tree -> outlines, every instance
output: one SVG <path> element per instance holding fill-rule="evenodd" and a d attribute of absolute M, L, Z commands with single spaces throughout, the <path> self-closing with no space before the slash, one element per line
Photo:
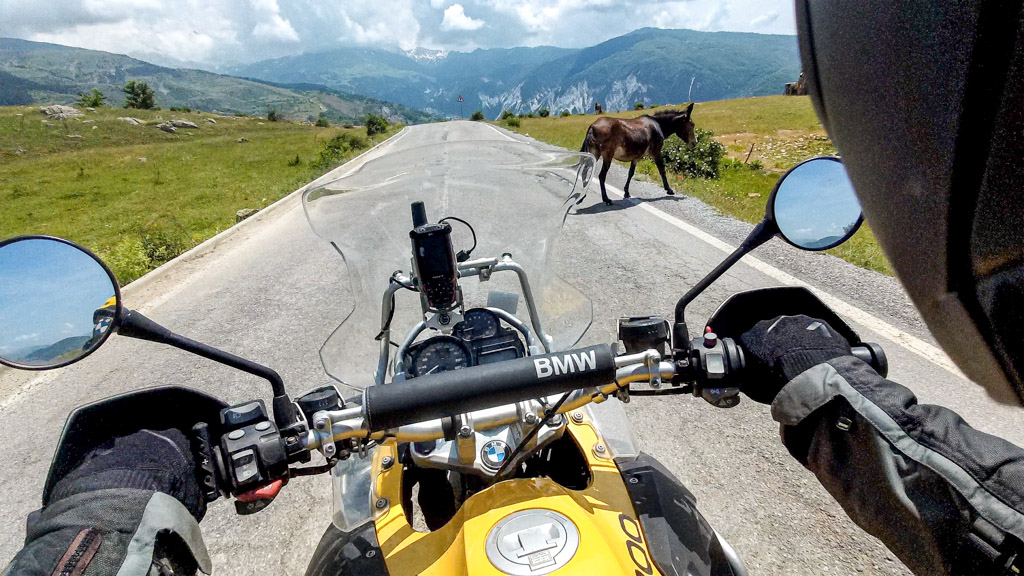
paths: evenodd
<path fill-rule="evenodd" d="M 545 108 L 540 108 L 537 113 L 540 117 L 544 118 L 549 117 L 550 113 L 549 109 Z"/>
<path fill-rule="evenodd" d="M 366 121 L 367 135 L 370 136 L 386 132 L 390 123 L 384 118 L 370 113 Z"/>
<path fill-rule="evenodd" d="M 106 99 L 105 95 L 96 88 L 93 88 L 90 93 L 79 93 L 79 97 L 78 104 L 83 107 L 87 107 L 98 108 L 106 105 L 105 101 Z"/>
<path fill-rule="evenodd" d="M 482 121 L 486 118 L 485 117 L 483 113 L 482 110 L 477 110 L 472 113 L 472 114 L 470 118 L 472 121 Z"/>
<path fill-rule="evenodd" d="M 144 82 L 129 80 L 123 88 L 126 98 L 124 108 L 147 109 L 156 109 L 155 95 L 152 89 Z"/>
<path fill-rule="evenodd" d="M 646 107 L 645 106 L 643 102 L 636 102 L 634 106 L 634 110 L 642 110 Z"/>
<path fill-rule="evenodd" d="M 325 117 L 319 117 L 316 121 L 315 126 L 319 127 L 323 127 L 325 128 L 330 127 L 330 121 Z"/>
<path fill-rule="evenodd" d="M 267 113 L 267 120 L 271 122 L 275 122 L 281 120 L 283 115 L 274 108 L 270 108 Z"/>

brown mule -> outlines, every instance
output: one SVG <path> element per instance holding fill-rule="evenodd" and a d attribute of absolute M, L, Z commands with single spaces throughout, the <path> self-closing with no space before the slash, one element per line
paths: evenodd
<path fill-rule="evenodd" d="M 624 189 L 625 197 L 630 197 L 629 186 L 635 171 L 637 161 L 646 154 L 650 154 L 653 158 L 661 176 L 665 190 L 670 195 L 675 194 L 668 182 L 664 165 L 660 155 L 666 138 L 675 134 L 691 147 L 696 143 L 695 128 L 691 118 L 693 102 L 684 111 L 665 112 L 653 115 L 644 115 L 631 119 L 621 119 L 609 117 L 599 118 L 589 127 L 581 150 L 603 160 L 599 178 L 603 202 L 607 205 L 613 205 L 606 193 L 605 184 L 606 176 L 613 159 L 630 162 L 629 172 Z"/>

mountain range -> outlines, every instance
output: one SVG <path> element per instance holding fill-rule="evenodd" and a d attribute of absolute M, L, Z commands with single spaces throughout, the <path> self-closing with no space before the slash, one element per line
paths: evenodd
<path fill-rule="evenodd" d="M 146 81 L 156 92 L 158 104 L 232 113 L 264 114 L 272 108 L 293 119 L 313 119 L 323 115 L 334 121 L 357 121 L 371 112 L 386 115 L 390 120 L 414 123 L 449 117 L 466 117 L 475 109 L 494 119 L 505 109 L 518 113 L 548 109 L 551 113 L 592 111 L 597 102 L 607 111 L 631 109 L 638 101 L 646 105 L 711 100 L 781 93 L 785 83 L 795 80 L 801 71 L 795 36 L 644 28 L 587 48 L 571 49 L 546 46 L 475 50 L 470 52 L 359 47 L 340 48 L 218 68 L 221 73 L 159 66 L 126 56 L 44 43 L 0 38 L 0 104 L 71 103 L 79 93 L 98 87 L 114 106 L 124 101 L 120 89 L 130 79 Z"/>
<path fill-rule="evenodd" d="M 505 49 L 480 49 L 470 52 L 417 50 L 408 52 L 380 48 L 352 47 L 283 57 L 225 69 L 233 75 L 283 83 L 310 83 L 354 93 L 368 94 L 443 116 L 465 116 L 477 108 L 493 119 L 506 109 L 519 113 L 546 108 L 553 113 L 590 111 L 598 101 L 605 110 L 632 109 L 635 103 L 678 103 L 781 93 L 786 82 L 795 81 L 801 70 L 795 36 L 644 28 L 587 48 L 524 47 Z"/>
<path fill-rule="evenodd" d="M 199 70 L 170 68 L 155 65 L 123 55 L 10 38 L 0 38 L 0 105 L 23 105 L 39 103 L 73 103 L 79 94 L 97 88 L 107 96 L 109 105 L 120 106 L 123 102 L 122 88 L 128 80 L 145 81 L 154 89 L 158 105 L 165 107 L 178 106 L 209 111 L 263 115 L 273 109 L 292 119 L 313 120 L 322 115 L 335 122 L 358 122 L 369 113 L 381 114 L 393 121 L 415 123 L 435 120 L 435 116 L 412 108 L 327 87 L 307 85 L 292 86 L 244 79 Z"/>

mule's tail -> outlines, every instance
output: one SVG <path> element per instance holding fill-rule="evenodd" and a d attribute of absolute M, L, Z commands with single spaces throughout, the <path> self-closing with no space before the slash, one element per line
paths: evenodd
<path fill-rule="evenodd" d="M 593 132 L 592 128 L 588 128 L 586 135 L 580 149 L 580 152 L 588 152 L 592 153 L 591 151 L 595 146 L 595 140 L 593 136 Z"/>
<path fill-rule="evenodd" d="M 585 185 L 589 180 L 593 170 L 594 164 L 587 159 L 581 157 L 576 167 Z M 593 136 L 592 129 L 589 127 L 581 147 L 580 152 L 593 154 L 596 149 L 596 141 Z"/>

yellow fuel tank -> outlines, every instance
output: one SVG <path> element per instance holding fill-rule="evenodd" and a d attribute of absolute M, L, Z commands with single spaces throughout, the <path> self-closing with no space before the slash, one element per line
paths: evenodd
<path fill-rule="evenodd" d="M 606 452 L 593 449 L 602 441 L 589 425 L 570 424 L 568 431 L 586 456 L 592 475 L 591 484 L 584 490 L 570 490 L 546 478 L 512 480 L 501 482 L 470 497 L 446 526 L 431 533 L 416 532 L 409 523 L 402 505 L 402 470 L 400 465 L 380 472 L 376 481 L 376 493 L 389 501 L 392 507 L 375 521 L 378 541 L 391 575 L 583 574 L 589 576 L 604 574 L 660 574 L 651 559 L 644 535 L 619 471 Z M 377 453 L 378 463 L 385 456 L 395 457 L 396 444 L 388 442 Z"/>

